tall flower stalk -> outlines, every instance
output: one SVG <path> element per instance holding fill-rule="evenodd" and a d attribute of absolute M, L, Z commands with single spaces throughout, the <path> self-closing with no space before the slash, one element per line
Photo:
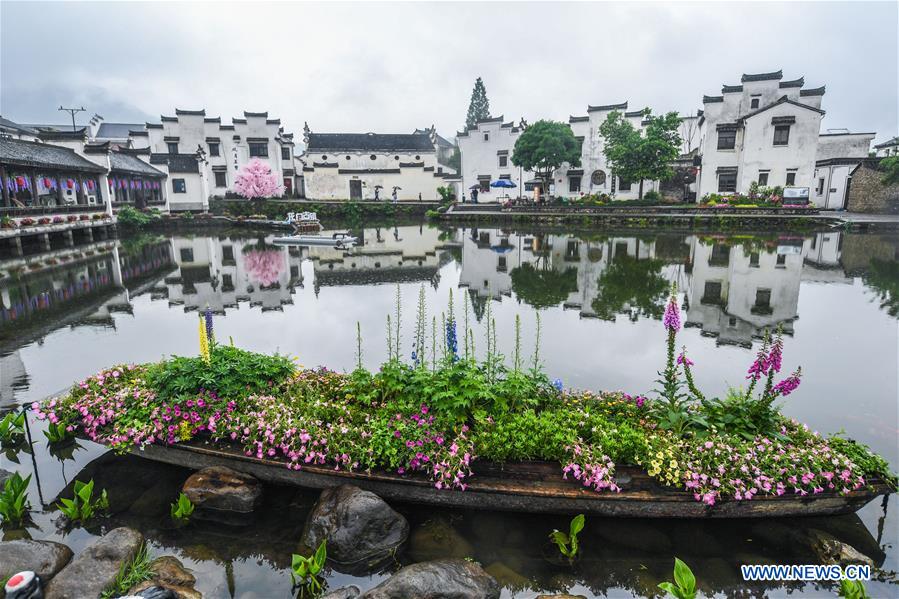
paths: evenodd
<path fill-rule="evenodd" d="M 198 332 L 199 334 L 199 353 L 201 358 L 207 363 L 209 363 L 211 358 L 210 351 L 210 345 L 206 327 L 206 322 L 204 318 L 199 318 Z"/>

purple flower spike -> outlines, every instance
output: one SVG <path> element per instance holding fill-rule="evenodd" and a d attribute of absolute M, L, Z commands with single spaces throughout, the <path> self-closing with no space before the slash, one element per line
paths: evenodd
<path fill-rule="evenodd" d="M 679 331 L 681 324 L 680 319 L 679 308 L 676 297 L 673 294 L 669 299 L 664 315 L 663 322 L 664 326 L 670 331 Z"/>

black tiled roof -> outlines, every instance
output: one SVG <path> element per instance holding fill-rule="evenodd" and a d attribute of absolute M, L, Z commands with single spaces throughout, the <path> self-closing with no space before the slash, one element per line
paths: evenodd
<path fill-rule="evenodd" d="M 221 123 L 221 117 L 207 117 L 209 118 L 204 118 L 204 122 L 207 123 Z"/>
<path fill-rule="evenodd" d="M 783 76 L 781 69 L 775 72 L 755 74 L 743 74 L 741 78 L 741 82 L 754 81 L 781 80 Z"/>
<path fill-rule="evenodd" d="M 177 154 L 155 153 L 150 156 L 150 164 L 164 164 L 168 165 L 169 173 L 199 173 L 199 167 L 196 155 L 192 154 Z"/>
<path fill-rule="evenodd" d="M 176 116 L 205 116 L 205 109 L 197 110 L 184 110 L 175 108 L 175 112 Z"/>
<path fill-rule="evenodd" d="M 422 134 L 387 134 L 365 133 L 361 134 L 351 133 L 311 133 L 308 135 L 307 152 L 313 153 L 352 150 L 375 151 L 434 151 L 434 147 L 428 135 Z"/>
<path fill-rule="evenodd" d="M 804 76 L 797 79 L 790 81 L 782 81 L 778 84 L 780 88 L 797 88 L 795 87 L 801 88 L 804 84 Z"/>
<path fill-rule="evenodd" d="M 818 88 L 808 89 L 804 89 L 800 90 L 800 97 L 815 96 L 823 96 L 825 93 L 825 86 L 822 86 Z"/>
<path fill-rule="evenodd" d="M 899 145 L 899 136 L 898 136 L 879 144 L 873 146 L 878 149 L 888 147 L 895 145 Z"/>
<path fill-rule="evenodd" d="M 645 111 L 641 109 L 641 110 L 626 112 L 624 114 L 625 117 L 642 117 L 644 112 Z"/>
<path fill-rule="evenodd" d="M 823 115 L 825 111 L 802 103 L 791 100 L 785 95 L 776 101 L 770 104 L 749 113 L 739 118 L 739 120 L 743 121 L 758 114 L 766 111 L 769 109 L 784 103 L 790 104 L 819 113 Z"/>
<path fill-rule="evenodd" d="M 703 95 L 703 102 L 704 104 L 711 103 L 723 102 L 723 96 L 713 96 Z"/>
<path fill-rule="evenodd" d="M 71 149 L 54 145 L 20 140 L 0 138 L 0 163 L 7 165 L 23 166 L 98 173 L 104 173 L 106 169 L 88 160 L 77 154 Z"/>
<path fill-rule="evenodd" d="M 111 152 L 109 155 L 111 171 L 116 171 L 156 178 L 164 178 L 165 174 L 135 156 L 129 154 L 117 152 Z"/>
<path fill-rule="evenodd" d="M 722 94 L 727 93 L 734 93 L 743 91 L 743 85 L 723 85 L 721 92 Z"/>
<path fill-rule="evenodd" d="M 267 118 L 268 116 L 268 112 L 250 112 L 244 111 L 243 113 L 245 118 L 256 117 Z"/>
<path fill-rule="evenodd" d="M 5 130 L 14 131 L 18 134 L 37 135 L 37 131 L 29 127 L 13 122 L 0 116 L 0 130 Z"/>
<path fill-rule="evenodd" d="M 628 102 L 627 101 L 618 104 L 602 105 L 596 106 L 588 105 L 587 112 L 603 111 L 620 110 L 626 110 L 628 106 Z"/>
<path fill-rule="evenodd" d="M 585 122 L 589 121 L 589 116 L 570 116 L 569 119 L 569 123 L 580 122 Z"/>

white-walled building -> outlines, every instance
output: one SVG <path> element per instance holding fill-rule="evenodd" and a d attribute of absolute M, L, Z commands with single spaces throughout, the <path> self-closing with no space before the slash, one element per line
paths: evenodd
<path fill-rule="evenodd" d="M 875 133 L 846 133 L 824 133 L 819 135 L 818 148 L 814 174 L 814 185 L 810 196 L 812 203 L 821 208 L 839 210 L 846 208 L 851 172 L 868 156 Z"/>
<path fill-rule="evenodd" d="M 476 125 L 456 134 L 457 141 L 461 154 L 461 176 L 462 190 L 468 198 L 472 187 L 477 186 L 479 190 L 479 201 L 491 201 L 497 196 L 508 196 L 517 197 L 525 192 L 525 183 L 533 179 L 533 172 L 520 169 L 512 164 L 511 160 L 515 143 L 526 125 L 523 120 L 517 126 L 512 122 L 504 122 L 502 115 L 498 117 L 480 120 Z M 516 188 L 490 188 L 490 182 L 506 178 L 515 184 Z"/>
<path fill-rule="evenodd" d="M 390 201 L 395 187 L 399 201 L 439 201 L 438 187 L 456 184 L 455 172 L 438 161 L 436 132 L 433 128 L 427 133 L 395 134 L 359 133 L 313 133 L 306 125 L 304 132 L 305 151 L 300 160 L 303 177 L 302 196 L 316 200 L 371 200 Z"/>
<path fill-rule="evenodd" d="M 724 85 L 719 96 L 703 96 L 703 129 L 701 147 L 702 164 L 698 184 L 698 198 L 711 193 L 747 193 L 751 182 L 764 186 L 789 186 L 812 188 L 821 122 L 824 114 L 820 104 L 826 88 L 803 89 L 804 78 L 783 82 L 782 70 L 773 73 L 743 74 L 740 85 Z"/>
<path fill-rule="evenodd" d="M 874 146 L 876 157 L 882 157 L 899 155 L 899 136 L 898 136 Z"/>
<path fill-rule="evenodd" d="M 167 191 L 170 211 L 207 210 L 209 197 L 232 193 L 236 175 L 254 157 L 266 162 L 284 186 L 286 195 L 292 195 L 295 185 L 295 173 L 293 169 L 293 142 L 291 134 L 284 133 L 279 119 L 270 119 L 267 112 L 244 112 L 244 118 L 233 118 L 231 125 L 223 124 L 221 117 L 207 117 L 204 109 L 195 111 L 175 109 L 175 117 L 162 116 L 159 123 L 146 123 L 142 131 L 129 129 L 129 140 L 134 148 L 150 148 L 150 162 L 169 174 Z"/>

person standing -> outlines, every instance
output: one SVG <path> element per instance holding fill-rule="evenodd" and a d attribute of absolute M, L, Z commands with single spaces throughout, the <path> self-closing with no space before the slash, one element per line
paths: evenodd
<path fill-rule="evenodd" d="M 398 202 L 398 198 L 397 189 L 398 188 L 394 187 L 392 193 L 392 201 L 394 205 Z"/>
<path fill-rule="evenodd" d="M 478 198 L 479 192 L 477 188 L 475 188 L 471 190 L 471 195 L 472 203 L 474 204 L 478 203 Z"/>
<path fill-rule="evenodd" d="M 374 199 L 376 202 L 380 200 L 379 196 L 380 188 L 381 187 L 376 186 L 374 192 Z"/>

